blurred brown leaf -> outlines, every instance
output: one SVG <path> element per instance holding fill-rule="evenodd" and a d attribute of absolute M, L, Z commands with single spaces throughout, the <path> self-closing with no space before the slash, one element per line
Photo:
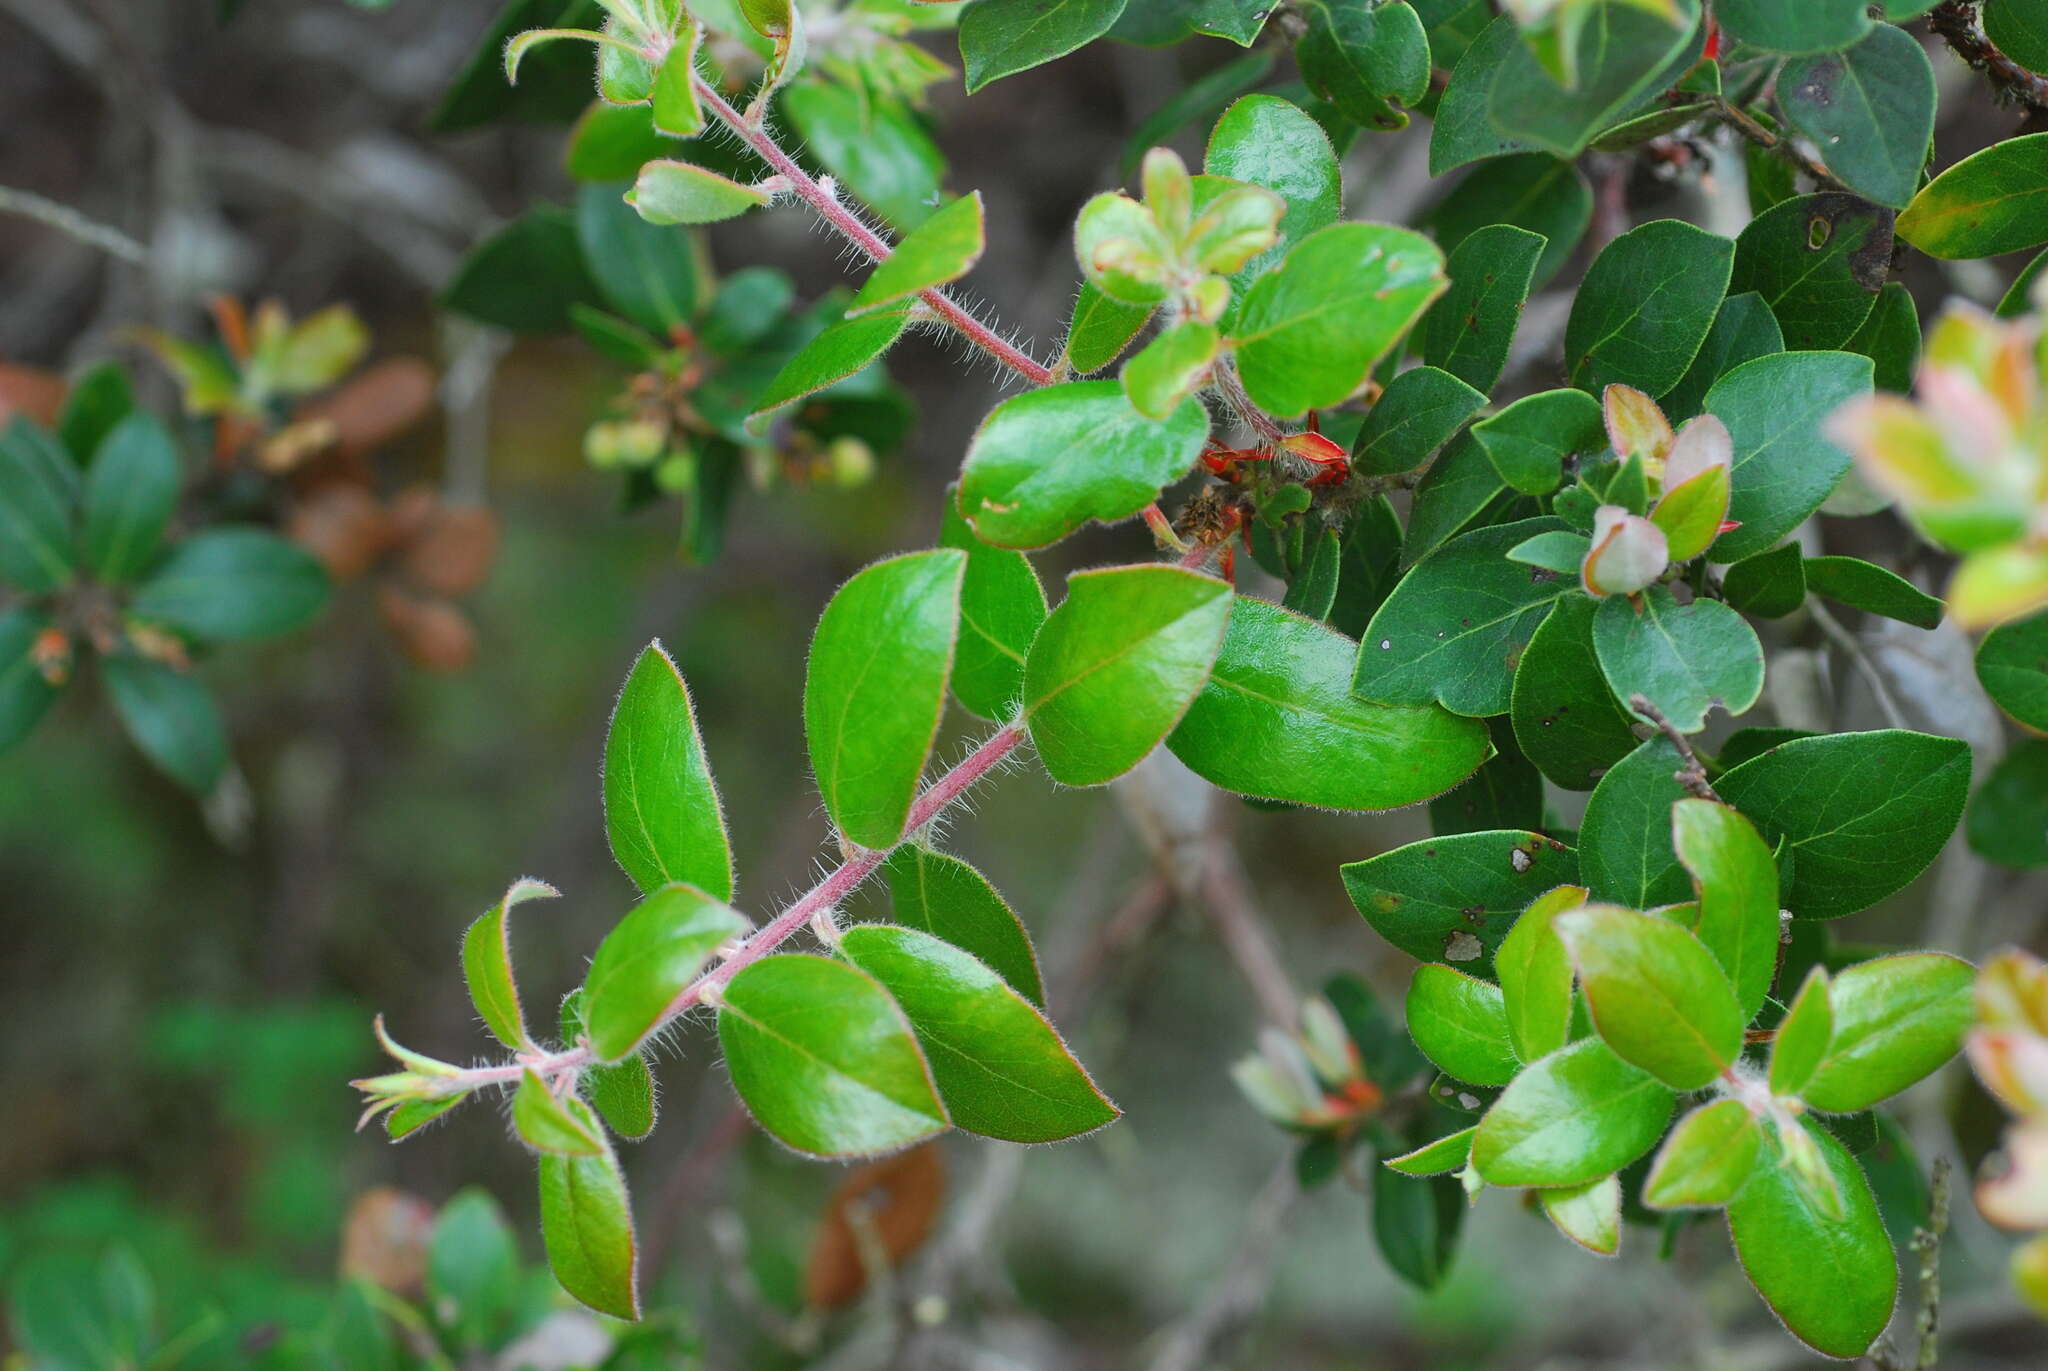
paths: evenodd
<path fill-rule="evenodd" d="M 24 415 L 45 427 L 53 426 L 61 410 L 68 386 L 61 375 L 43 369 L 0 363 L 0 424 L 4 424 L 16 414 Z"/>
<path fill-rule="evenodd" d="M 853 1302 L 867 1286 L 868 1271 L 861 1252 L 862 1238 L 849 1214 L 859 1210 L 892 1268 L 898 1266 L 930 1235 L 943 1198 L 945 1179 L 938 1143 L 927 1143 L 898 1155 L 859 1167 L 849 1173 L 831 1199 L 809 1254 L 805 1281 L 806 1301 L 814 1307 L 831 1309 Z"/>
<path fill-rule="evenodd" d="M 350 580 L 365 573 L 390 546 L 396 533 L 395 521 L 380 502 L 361 486 L 333 483 L 316 491 L 294 507 L 288 526 L 289 536 L 310 551 L 337 581 Z"/>
<path fill-rule="evenodd" d="M 344 1220 L 338 1269 L 343 1277 L 361 1277 L 398 1294 L 415 1294 L 424 1283 L 429 1241 L 435 1217 L 434 1209 L 422 1200 L 396 1188 L 379 1185 L 357 1194 Z"/>
<path fill-rule="evenodd" d="M 422 420 L 432 407 L 437 379 L 430 365 L 415 357 L 397 357 L 374 364 L 328 394 L 299 407 L 296 417 L 301 420 L 324 419 L 333 423 L 338 448 L 346 455 L 360 455 L 380 447 Z"/>
<path fill-rule="evenodd" d="M 486 580 L 496 556 L 499 528 L 496 514 L 481 506 L 450 507 L 436 502 L 422 515 L 410 519 L 403 507 L 414 492 L 409 491 L 394 505 L 406 534 L 399 570 L 420 588 L 446 596 L 461 596 L 475 590 Z"/>
<path fill-rule="evenodd" d="M 378 607 L 387 627 L 405 655 L 422 668 L 440 672 L 456 672 L 465 669 L 474 658 L 476 647 L 475 630 L 461 610 L 445 600 L 415 596 L 388 584 L 379 588 Z"/>

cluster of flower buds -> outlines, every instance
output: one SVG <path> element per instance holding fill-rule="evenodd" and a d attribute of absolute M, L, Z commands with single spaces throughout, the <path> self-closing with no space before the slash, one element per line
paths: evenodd
<path fill-rule="evenodd" d="M 1324 997 L 1311 996 L 1303 1002 L 1298 1033 L 1292 1034 L 1271 1026 L 1262 1031 L 1259 1051 L 1238 1061 L 1231 1073 L 1240 1090 L 1261 1113 L 1280 1126 L 1302 1132 L 1348 1131 L 1379 1110 L 1382 1092 L 1366 1077 L 1363 1060 L 1334 1008 Z"/>
<path fill-rule="evenodd" d="M 1966 628 L 1984 627 L 2048 606 L 2048 395 L 2044 395 L 2043 375 L 2048 369 L 2048 341 L 2039 316 L 2005 322 L 1970 304 L 1951 305 L 1930 332 L 1916 377 L 1914 398 L 1882 393 L 1852 399 L 1830 418 L 1827 435 L 1854 455 L 1866 480 L 1891 499 L 1929 541 L 1962 557 L 1947 594 L 1952 615 Z M 2036 288 L 2035 304 L 2048 307 L 2048 290 Z"/>
<path fill-rule="evenodd" d="M 1723 421 L 1711 415 L 1697 416 L 1675 431 L 1654 398 L 1631 387 L 1614 383 L 1603 392 L 1603 411 L 1610 445 L 1617 459 L 1640 462 L 1647 487 L 1660 492 L 1645 516 L 1620 505 L 1603 505 L 1595 512 L 1592 542 L 1581 565 L 1581 583 L 1588 594 L 1598 597 L 1639 592 L 1660 578 L 1668 564 L 1688 561 L 1704 553 L 1717 536 L 1729 528 L 1733 440 Z"/>
<path fill-rule="evenodd" d="M 1286 206 L 1280 196 L 1264 188 L 1211 176 L 1192 177 L 1178 155 L 1164 147 L 1149 150 L 1142 166 L 1143 203 L 1119 192 L 1102 192 L 1087 203 L 1076 221 L 1076 252 L 1083 274 L 1107 297 L 1130 305 L 1171 305 L 1177 314 L 1211 325 L 1220 318 L 1231 297 L 1228 277 L 1278 241 L 1278 225 Z"/>
<path fill-rule="evenodd" d="M 2048 965 L 2029 953 L 2010 948 L 1985 963 L 1977 984 L 1978 1025 L 1967 1041 L 1967 1053 L 1981 1081 L 2017 1118 L 2005 1137 L 2002 1156 L 1977 1187 L 1978 1208 L 1989 1221 L 2005 1229 L 2037 1233 L 2014 1253 L 2012 1269 L 2016 1287 L 2036 1310 L 2048 1317 Z"/>

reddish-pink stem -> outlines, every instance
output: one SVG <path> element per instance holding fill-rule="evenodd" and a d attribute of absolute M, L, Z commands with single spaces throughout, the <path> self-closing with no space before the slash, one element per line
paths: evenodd
<path fill-rule="evenodd" d="M 833 870 L 812 888 L 750 936 L 721 963 L 697 977 L 666 1006 L 652 1032 L 656 1033 L 722 987 L 744 968 L 764 958 L 806 926 L 816 914 L 837 906 L 885 862 L 891 850 L 861 849 Z M 1026 739 L 1023 726 L 1011 724 L 999 730 L 919 795 L 908 814 L 904 831 L 907 836 L 928 825 L 994 769 Z M 576 1046 L 557 1053 L 534 1054 L 500 1066 L 469 1069 L 454 1075 L 434 1078 L 437 1094 L 460 1094 L 484 1086 L 518 1081 L 528 1069 L 545 1079 L 594 1064 L 590 1049 Z"/>
<path fill-rule="evenodd" d="M 787 182 L 794 193 L 812 207 L 824 220 L 877 263 L 889 256 L 893 247 L 806 172 L 765 131 L 749 122 L 700 74 L 693 81 L 699 99 Z M 919 292 L 921 299 L 943 320 L 980 349 L 1033 385 L 1051 384 L 1053 372 L 1016 347 L 939 289 L 929 288 Z"/>

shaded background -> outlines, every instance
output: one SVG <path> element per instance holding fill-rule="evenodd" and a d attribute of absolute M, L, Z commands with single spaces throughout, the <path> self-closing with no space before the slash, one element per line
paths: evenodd
<path fill-rule="evenodd" d="M 940 492 L 999 385 L 989 366 L 921 338 L 890 358 L 921 413 L 912 441 L 866 487 L 741 499 L 724 559 L 704 570 L 678 566 L 671 506 L 623 519 L 579 445 L 620 376 L 575 341 L 500 343 L 437 317 L 432 299 L 469 243 L 537 200 L 572 196 L 553 127 L 432 136 L 425 117 L 497 7 L 488 0 L 402 0 L 378 13 L 327 0 L 252 0 L 225 26 L 208 0 L 0 0 L 0 181 L 75 206 L 151 246 L 147 272 L 28 221 L 0 215 L 0 359 L 63 368 L 124 354 L 159 414 L 173 411 L 161 373 L 119 338 L 136 321 L 197 335 L 210 291 L 357 308 L 384 355 L 420 354 L 455 376 L 442 411 L 384 454 L 385 477 L 487 501 L 504 523 L 498 568 L 473 605 L 482 651 L 465 675 L 427 676 L 395 654 L 359 584 L 297 639 L 211 661 L 252 807 L 240 834 L 222 829 L 124 745 L 88 682 L 0 770 L 0 1270 L 40 1244 L 130 1234 L 173 1281 L 288 1304 L 332 1277 L 342 1216 L 366 1187 L 392 1184 L 437 1205 L 469 1181 L 485 1184 L 532 1235 L 531 1168 L 492 1107 L 471 1107 L 401 1148 L 353 1132 L 349 1077 L 372 1069 L 371 1013 L 420 1050 L 460 1060 L 483 1049 L 455 962 L 460 930 L 518 874 L 541 876 L 567 895 L 520 921 L 518 957 L 537 1004 L 567 989 L 633 892 L 604 849 L 596 772 L 609 701 L 641 644 L 660 636 L 690 679 L 734 834 L 743 905 L 757 914 L 810 880 L 825 832 L 797 726 L 804 645 L 830 589 L 867 559 L 935 541 Z M 1296 990 L 1350 969 L 1398 1000 L 1410 969 L 1349 908 L 1335 868 L 1423 835 L 1425 817 L 1253 813 L 1163 768 L 1113 792 L 1061 793 L 1030 768 L 1007 776 L 954 825 L 954 843 L 1010 896 L 1041 944 L 1060 1022 L 1127 1118 L 1088 1141 L 1025 1151 L 951 1139 L 940 1233 L 904 1293 L 944 1292 L 956 1316 L 932 1331 L 869 1310 L 827 1323 L 817 1357 L 778 1300 L 836 1174 L 745 1141 L 701 1027 L 662 1062 L 663 1126 L 626 1155 L 645 1236 L 666 1259 L 654 1285 L 707 1331 L 713 1365 L 1076 1367 L 1802 1366 L 1815 1363 L 1772 1326 L 1711 1225 L 1653 1262 L 1654 1232 L 1631 1230 L 1627 1263 L 1584 1257 L 1500 1192 L 1477 1206 L 1452 1280 L 1427 1298 L 1398 1282 L 1373 1250 L 1366 1201 L 1349 1182 L 1297 1196 L 1286 1142 L 1236 1095 L 1225 1069 Z M 965 98 L 944 84 L 933 102 L 951 190 L 985 192 L 991 244 L 967 291 L 1050 353 L 1073 295 L 1070 218 L 1085 196 L 1115 183 L 1129 133 L 1187 81 L 1238 52 L 1202 39 L 1167 51 L 1103 44 Z M 2037 932 L 2042 885 L 1988 869 L 1957 847 L 1920 885 L 1857 921 L 1856 936 L 1981 950 Z M 2037 1366 L 2044 1345 L 2002 1294 L 2003 1245 L 1962 1206 L 1946 1261 L 1954 1367 Z M 1986 766 L 2001 744 L 1960 640 L 1877 623 L 1861 631 L 1917 725 L 1969 737 Z M 1677 173 L 1598 165 L 1595 241 L 1665 214 L 1733 233 L 1746 217 L 1739 159 L 1718 145 Z M 1745 723 L 1873 726 L 1867 689 L 1810 622 L 1765 627 L 1775 653 L 1768 699 Z M 1346 159 L 1348 215 L 1407 220 L 1433 198 L 1423 122 L 1403 134 L 1365 137 Z M 782 209 L 709 235 L 719 265 L 779 264 L 810 298 L 842 278 L 843 260 L 797 210 Z M 1974 1147 L 1990 1116 L 1954 1068 L 1908 1101 L 1904 1114 L 1924 1148 Z M 1937 54 L 1945 88 L 1939 165 L 2012 127 L 1955 62 Z M 1548 385 L 1569 287 L 1531 302 L 1511 382 Z M 1926 309 L 1949 291 L 1994 300 L 2011 267 L 1914 263 L 1907 278 Z M 1039 559 L 1049 586 L 1072 566 L 1150 555 L 1142 529 L 1089 532 Z M 1252 879 L 1246 899 L 1195 878 L 1233 840 Z M 1903 547 L 1896 523 L 1829 526 L 1833 550 Z M 1584 797 L 1552 794 L 1567 824 Z M 1175 139 L 1195 161 L 1201 128 Z"/>

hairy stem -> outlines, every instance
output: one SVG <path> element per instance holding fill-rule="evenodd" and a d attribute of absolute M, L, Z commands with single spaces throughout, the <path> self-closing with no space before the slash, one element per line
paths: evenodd
<path fill-rule="evenodd" d="M 697 97 L 751 149 L 788 181 L 789 188 L 824 220 L 876 263 L 890 256 L 891 244 L 839 201 L 835 195 L 800 167 L 764 129 L 750 123 L 700 73 L 693 78 Z M 939 288 L 926 288 L 919 296 L 942 320 L 991 357 L 1033 386 L 1051 384 L 1054 372 L 1009 342 Z"/>
<path fill-rule="evenodd" d="M 2048 79 L 2021 66 L 1992 42 L 1982 28 L 1978 5 L 1970 0 L 1947 0 L 1935 7 L 1928 17 L 1930 30 L 1943 39 L 1961 60 L 1985 74 L 1996 91 L 2039 110 L 2048 111 Z"/>

